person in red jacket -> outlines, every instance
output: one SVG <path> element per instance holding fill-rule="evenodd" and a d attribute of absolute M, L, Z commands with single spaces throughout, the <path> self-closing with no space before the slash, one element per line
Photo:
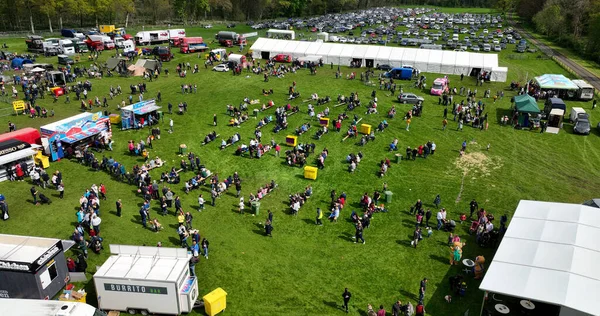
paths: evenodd
<path fill-rule="evenodd" d="M 99 189 L 100 193 L 100 195 L 103 200 L 106 200 L 106 188 L 104 184 L 102 182 Z"/>

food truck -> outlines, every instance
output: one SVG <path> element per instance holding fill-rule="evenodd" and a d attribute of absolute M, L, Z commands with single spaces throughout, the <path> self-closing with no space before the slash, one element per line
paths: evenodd
<path fill-rule="evenodd" d="M 0 234 L 0 301 L 5 298 L 49 299 L 53 297 L 63 289 L 69 280 L 66 259 L 64 253 L 75 243 L 71 241 L 63 241 L 59 239 Z"/>
<path fill-rule="evenodd" d="M 91 316 L 106 316 L 106 314 L 92 306 L 85 303 L 78 302 L 51 300 L 14 299 L 0 299 L 0 308 L 6 315 L 17 316 Z"/>
<path fill-rule="evenodd" d="M 104 115 L 100 112 L 92 113 L 86 112 L 41 127 L 42 138 L 42 142 L 45 151 L 52 161 L 58 160 L 66 156 L 73 154 L 78 147 L 85 147 L 100 139 L 106 143 L 112 136 L 111 126 L 109 117 Z"/>
<path fill-rule="evenodd" d="M 121 108 L 121 127 L 124 131 L 126 129 L 139 128 L 147 125 L 151 122 L 149 120 L 158 121 L 158 114 L 157 112 L 161 107 L 157 105 L 155 100 L 148 100 L 140 102 Z"/>
<path fill-rule="evenodd" d="M 109 245 L 111 255 L 97 270 L 93 278 L 98 299 L 99 309 L 106 310 L 124 311 L 133 314 L 140 313 L 144 315 L 155 314 L 178 315 L 192 311 L 198 297 L 198 286 L 196 277 L 189 274 L 189 262 L 192 256 L 186 249 L 176 248 L 118 245 Z"/>
<path fill-rule="evenodd" d="M 31 168 L 35 163 L 34 157 L 42 149 L 40 132 L 33 128 L 24 128 L 16 131 L 7 133 L 0 135 L 0 181 L 8 180 L 10 176 L 8 168 L 12 168 L 17 164 L 24 162 Z"/>

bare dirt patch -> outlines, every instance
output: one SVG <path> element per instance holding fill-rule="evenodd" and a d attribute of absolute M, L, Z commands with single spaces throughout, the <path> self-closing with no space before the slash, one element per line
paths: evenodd
<path fill-rule="evenodd" d="M 502 162 L 497 158 L 492 158 L 482 152 L 469 152 L 458 157 L 455 162 L 455 167 L 461 171 L 463 176 L 461 181 L 461 185 L 459 193 L 456 199 L 456 203 L 460 203 L 461 195 L 463 190 L 465 177 L 470 174 L 473 181 L 479 177 L 489 176 L 492 171 L 502 167 Z M 474 144 L 474 141 L 470 142 Z"/>

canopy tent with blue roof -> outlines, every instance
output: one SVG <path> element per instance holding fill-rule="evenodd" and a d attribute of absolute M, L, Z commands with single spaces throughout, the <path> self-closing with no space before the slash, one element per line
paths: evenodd
<path fill-rule="evenodd" d="M 546 74 L 541 76 L 535 77 L 535 80 L 541 89 L 548 89 L 569 90 L 575 90 L 579 89 L 577 85 L 563 75 L 559 74 Z"/>

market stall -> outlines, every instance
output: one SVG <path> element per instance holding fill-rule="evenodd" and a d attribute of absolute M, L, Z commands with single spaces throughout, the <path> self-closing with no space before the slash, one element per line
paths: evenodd
<path fill-rule="evenodd" d="M 108 116 L 103 116 L 102 112 L 90 113 L 87 112 L 40 127 L 42 134 L 45 152 L 49 155 L 53 162 L 64 157 L 69 157 L 79 147 L 84 147 L 94 143 L 97 141 L 101 143 L 106 142 L 112 137 L 110 121 Z"/>
<path fill-rule="evenodd" d="M 0 234 L 0 298 L 50 299 L 62 290 L 68 281 L 68 270 L 64 252 L 72 246 L 75 242 L 46 238 Z"/>
<path fill-rule="evenodd" d="M 541 117 L 541 112 L 539 108 L 535 99 L 528 94 L 524 94 L 515 97 L 515 110 L 518 115 L 518 126 L 522 127 L 539 126 L 539 120 Z"/>
<path fill-rule="evenodd" d="M 140 102 L 121 108 L 121 127 L 123 130 L 128 129 L 139 128 L 147 125 L 153 121 L 158 122 L 159 114 L 158 110 L 162 108 L 157 105 L 155 100 L 149 100 Z"/>
<path fill-rule="evenodd" d="M 536 88 L 544 92 L 547 97 L 556 97 L 565 99 L 573 96 L 579 89 L 579 87 L 569 79 L 563 75 L 557 74 L 546 74 L 541 76 L 535 77 L 534 81 L 535 81 L 531 88 L 536 89 Z"/>

